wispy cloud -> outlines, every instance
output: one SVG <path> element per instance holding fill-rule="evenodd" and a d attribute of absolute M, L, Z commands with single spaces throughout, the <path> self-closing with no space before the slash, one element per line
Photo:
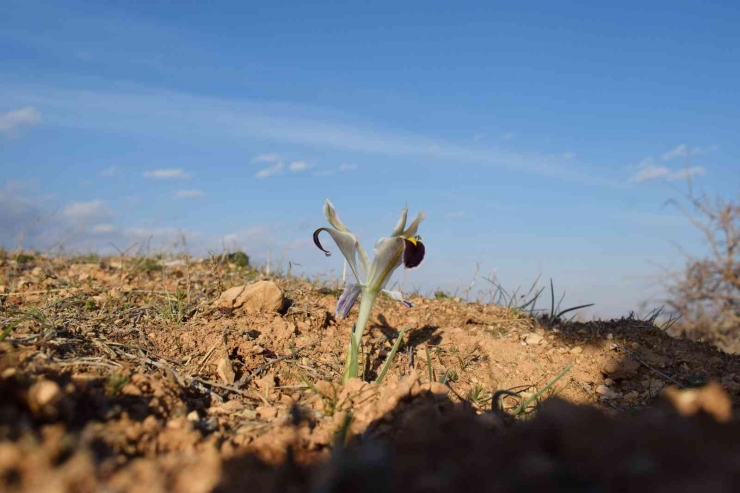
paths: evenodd
<path fill-rule="evenodd" d="M 118 167 L 116 166 L 111 166 L 109 167 L 104 169 L 100 172 L 100 176 L 103 177 L 111 177 L 117 175 L 118 171 Z"/>
<path fill-rule="evenodd" d="M 69 204 L 62 209 L 62 215 L 66 218 L 75 221 L 88 221 L 99 220 L 111 216 L 112 212 L 103 200 L 94 200 L 87 202 L 78 202 Z"/>
<path fill-rule="evenodd" d="M 182 179 L 190 177 L 183 169 L 160 169 L 158 170 L 149 170 L 144 172 L 144 177 L 151 179 Z"/>
<path fill-rule="evenodd" d="M 696 156 L 705 154 L 716 151 L 720 148 L 716 145 L 704 147 L 690 147 L 686 144 L 681 144 L 664 153 L 661 157 L 662 161 L 671 161 L 680 158 L 686 158 L 690 156 Z"/>
<path fill-rule="evenodd" d="M 309 164 L 304 161 L 294 161 L 290 163 L 289 167 L 290 171 L 297 172 L 304 171 L 310 168 Z"/>
<path fill-rule="evenodd" d="M 203 191 L 195 189 L 182 189 L 184 190 L 179 190 L 175 193 L 176 198 L 186 199 L 201 198 L 207 196 Z"/>
<path fill-rule="evenodd" d="M 109 234 L 114 232 L 118 229 L 116 227 L 110 224 L 101 224 L 97 225 L 92 228 L 92 232 L 96 234 Z"/>
<path fill-rule="evenodd" d="M 508 132 L 506 133 L 505 133 L 501 136 L 501 140 L 506 141 L 513 139 L 514 135 L 514 133 Z"/>
<path fill-rule="evenodd" d="M 536 174 L 589 185 L 621 186 L 614 182 L 564 163 L 561 155 L 544 155 L 536 151 L 518 152 L 458 144 L 396 129 L 388 129 L 341 121 L 332 110 L 279 103 L 269 103 L 207 97 L 172 91 L 155 90 L 140 86 L 129 86 L 128 91 L 83 91 L 62 89 L 41 85 L 3 87 L 3 98 L 28 101 L 44 111 L 44 120 L 56 126 L 122 133 L 163 135 L 178 139 L 205 139 L 222 142 L 242 141 L 247 138 L 270 142 L 406 158 L 425 158 L 442 162 L 485 166 Z M 182 108 L 188 108 L 188 118 L 182 118 Z"/>
<path fill-rule="evenodd" d="M 693 176 L 702 176 L 706 175 L 706 170 L 702 167 L 692 167 L 684 169 L 672 170 L 664 166 L 647 166 L 640 170 L 630 178 L 630 181 L 639 183 L 659 179 L 663 179 L 671 181 L 688 179 Z"/>
<path fill-rule="evenodd" d="M 284 165 L 282 162 L 278 162 L 270 166 L 262 169 L 257 172 L 254 176 L 259 179 L 265 178 L 283 173 L 284 169 Z"/>
<path fill-rule="evenodd" d="M 339 166 L 338 170 L 341 171 L 351 171 L 359 169 L 358 165 L 354 164 L 344 163 Z"/>
<path fill-rule="evenodd" d="M 8 111 L 0 114 L 0 133 L 12 133 L 25 126 L 32 126 L 38 124 L 41 120 L 41 112 L 34 107 L 28 106 L 20 109 Z"/>

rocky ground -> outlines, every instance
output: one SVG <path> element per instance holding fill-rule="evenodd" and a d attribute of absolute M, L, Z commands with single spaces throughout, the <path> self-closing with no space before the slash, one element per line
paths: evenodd
<path fill-rule="evenodd" d="M 287 277 L 271 278 L 221 259 L 164 261 L 150 258 L 45 258 L 24 254 L 0 261 L 0 491 L 55 492 L 410 491 L 555 491 L 730 491 L 740 480 L 740 429 L 732 413 L 740 400 L 740 358 L 704 344 L 671 338 L 651 322 L 632 318 L 582 323 L 536 318 L 523 311 L 453 299 L 411 298 L 416 307 L 408 309 L 389 299 L 378 300 L 363 345 L 364 377 L 341 386 L 342 367 L 356 310 L 344 321 L 332 315 L 339 292 L 336 285 L 321 285 Z M 402 329 L 400 348 L 382 384 L 373 383 Z"/>

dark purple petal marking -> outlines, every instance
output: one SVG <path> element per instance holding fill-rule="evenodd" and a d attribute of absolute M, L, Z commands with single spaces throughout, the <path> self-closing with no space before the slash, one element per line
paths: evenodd
<path fill-rule="evenodd" d="M 425 254 L 425 247 L 423 243 L 415 239 L 404 239 L 403 263 L 405 267 L 411 269 L 419 266 L 423 261 Z"/>
<path fill-rule="evenodd" d="M 314 243 L 321 251 L 325 253 L 326 256 L 331 256 L 331 252 L 323 248 L 321 244 L 319 239 L 319 235 L 322 231 L 326 231 L 326 228 L 320 228 L 313 232 L 313 239 Z"/>

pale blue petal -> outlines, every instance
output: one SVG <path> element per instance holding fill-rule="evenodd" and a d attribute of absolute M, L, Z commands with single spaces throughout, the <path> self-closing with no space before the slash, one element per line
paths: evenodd
<path fill-rule="evenodd" d="M 361 291 L 361 286 L 357 284 L 351 284 L 346 287 L 339 299 L 335 311 L 335 316 L 340 319 L 345 319 L 356 302 Z"/>
<path fill-rule="evenodd" d="M 405 207 L 402 211 L 401 216 L 398 222 L 390 236 L 392 237 L 401 235 L 405 228 L 408 212 L 408 207 Z"/>
<path fill-rule="evenodd" d="M 367 285 L 373 289 L 383 289 L 390 279 L 394 271 L 402 264 L 402 260 L 404 245 L 404 239 L 400 237 L 394 237 L 390 238 L 382 238 L 376 242 L 374 249 L 374 258 L 367 281 Z"/>
<path fill-rule="evenodd" d="M 397 301 L 403 304 L 408 308 L 412 308 L 413 304 L 408 301 L 404 299 L 402 293 L 399 291 L 392 291 L 384 289 L 382 291 L 390 297 L 396 301 Z"/>
<path fill-rule="evenodd" d="M 425 219 L 426 215 L 425 212 L 420 212 L 416 218 L 413 222 L 401 235 L 406 238 L 414 237 L 417 233 L 418 228 L 421 222 Z"/>

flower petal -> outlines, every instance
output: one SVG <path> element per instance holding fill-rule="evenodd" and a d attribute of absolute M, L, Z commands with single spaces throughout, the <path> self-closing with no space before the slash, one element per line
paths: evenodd
<path fill-rule="evenodd" d="M 340 319 L 345 319 L 356 302 L 361 291 L 361 286 L 357 284 L 351 284 L 346 287 L 339 299 L 335 311 L 335 316 Z"/>
<path fill-rule="evenodd" d="M 426 215 L 425 212 L 420 212 L 412 223 L 400 236 L 402 236 L 405 238 L 410 238 L 414 237 L 417 233 L 418 228 L 421 222 L 425 219 Z"/>
<path fill-rule="evenodd" d="M 389 280 L 394 271 L 401 265 L 404 247 L 404 239 L 400 237 L 393 237 L 391 238 L 382 238 L 376 242 L 374 249 L 375 256 L 368 276 L 367 285 L 373 289 L 383 289 Z"/>
<path fill-rule="evenodd" d="M 361 283 L 362 279 L 359 274 L 356 263 L 356 253 L 361 246 L 355 236 L 349 231 L 344 232 L 329 228 L 319 228 L 313 233 L 314 242 L 328 257 L 332 254 L 323 248 L 319 240 L 319 234 L 323 231 L 328 232 L 335 242 L 346 259 L 357 280 Z"/>
<path fill-rule="evenodd" d="M 330 200 L 326 199 L 323 208 L 324 214 L 331 225 L 337 230 L 341 232 L 351 233 L 350 231 L 339 218 L 334 206 Z M 359 264 L 359 272 L 364 278 L 368 274 L 370 267 L 370 261 L 367 253 L 359 241 L 357 243 L 357 249 Z M 317 239 L 315 237 L 314 241 L 326 254 L 326 251 L 317 243 Z"/>
<path fill-rule="evenodd" d="M 401 235 L 405 228 L 408 212 L 408 207 L 406 207 L 401 211 L 401 216 L 390 237 Z"/>
<path fill-rule="evenodd" d="M 339 218 L 335 208 L 331 201 L 327 198 L 323 207 L 323 212 L 329 222 L 333 227 L 339 231 L 349 231 Z"/>
<path fill-rule="evenodd" d="M 405 306 L 408 308 L 412 308 L 413 304 L 408 301 L 406 301 L 403 297 L 402 293 L 399 291 L 392 291 L 384 289 L 382 291 L 390 297 L 396 301 L 401 302 Z"/>
<path fill-rule="evenodd" d="M 413 239 L 404 239 L 403 263 L 406 268 L 410 269 L 418 267 L 423 262 L 425 254 L 425 246 L 420 240 L 412 238 Z"/>

